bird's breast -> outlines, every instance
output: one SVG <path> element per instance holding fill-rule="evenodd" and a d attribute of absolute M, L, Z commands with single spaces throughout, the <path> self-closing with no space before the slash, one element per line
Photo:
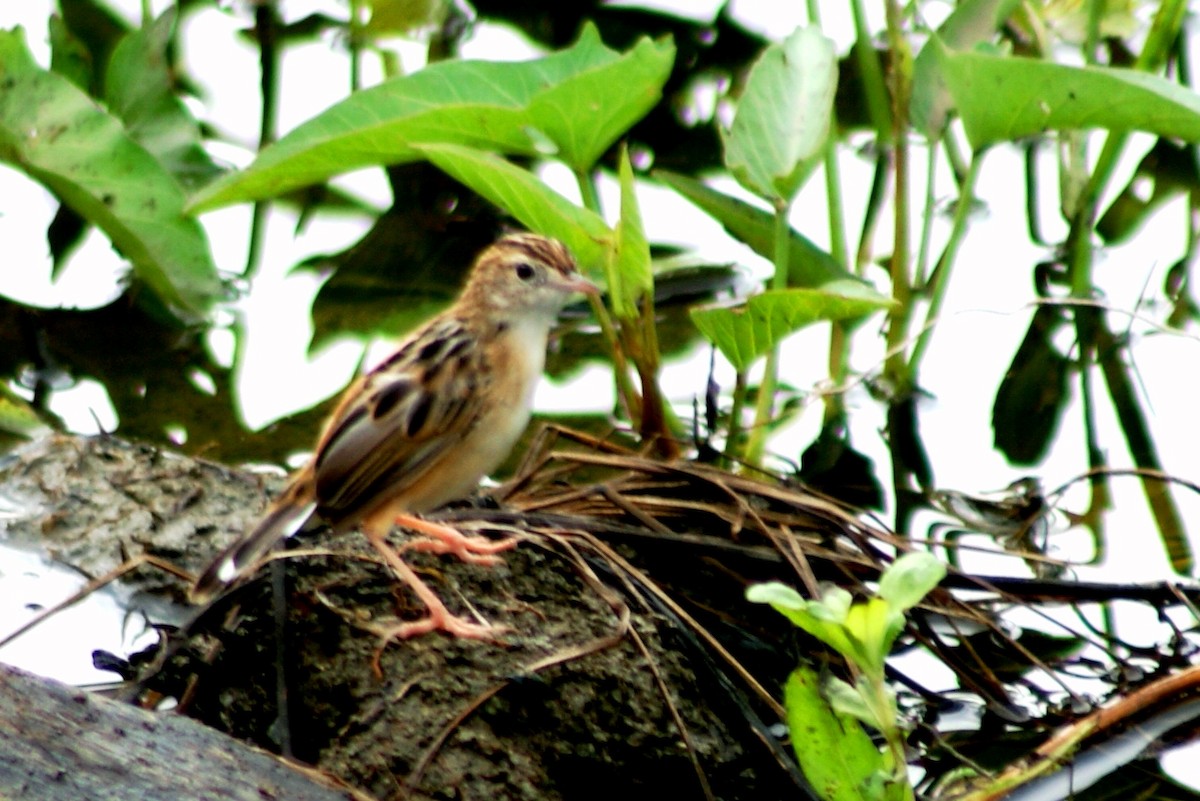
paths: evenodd
<path fill-rule="evenodd" d="M 487 463 L 480 476 L 490 473 L 503 462 L 523 432 L 530 418 L 534 394 L 543 373 L 548 332 L 544 325 L 518 324 L 508 327 L 498 340 L 497 345 L 489 355 L 489 392 L 494 402 L 486 403 L 486 410 L 472 434 L 472 439 L 477 438 L 476 447 Z"/>
<path fill-rule="evenodd" d="M 418 512 L 430 510 L 450 501 L 470 494 L 481 479 L 496 470 L 511 452 L 530 420 L 533 395 L 543 373 L 548 327 L 509 325 L 493 338 L 484 354 L 481 380 L 476 390 L 485 394 L 478 416 L 457 447 L 446 453 L 438 467 L 406 493 L 409 510 Z"/>

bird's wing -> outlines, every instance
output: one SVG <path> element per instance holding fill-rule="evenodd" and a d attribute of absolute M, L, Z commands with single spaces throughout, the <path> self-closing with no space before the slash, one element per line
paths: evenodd
<path fill-rule="evenodd" d="M 360 378 L 344 395 L 327 426 L 312 461 L 297 473 L 258 524 L 218 556 L 206 569 L 192 590 L 193 600 L 204 601 L 242 575 L 280 541 L 320 519 L 334 525 L 368 511 L 377 501 L 399 496 L 448 450 L 454 448 L 478 421 L 484 384 L 490 381 L 491 371 L 477 337 L 460 319 L 439 316 L 417 332 L 390 358 Z"/>
<path fill-rule="evenodd" d="M 254 527 L 220 553 L 209 565 L 197 580 L 190 593 L 193 603 L 205 602 L 243 575 L 263 557 L 279 542 L 312 524 L 312 517 L 315 507 L 309 488 L 307 471 L 302 471 L 289 484 L 287 488 Z"/>
<path fill-rule="evenodd" d="M 459 318 L 437 317 L 406 342 L 394 355 L 362 377 L 335 412 L 314 454 L 315 491 L 319 513 L 333 522 L 368 510 L 379 499 L 399 496 L 448 450 L 458 445 L 479 419 L 484 385 L 491 375 L 478 338 Z"/>

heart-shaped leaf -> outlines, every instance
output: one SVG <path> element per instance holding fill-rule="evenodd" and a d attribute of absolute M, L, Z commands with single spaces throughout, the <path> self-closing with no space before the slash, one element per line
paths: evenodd
<path fill-rule="evenodd" d="M 820 289 L 796 289 L 772 290 L 750 298 L 741 306 L 694 309 L 691 316 L 698 329 L 719 348 L 722 353 L 738 371 L 742 371 L 792 333 L 814 322 L 858 317 L 891 305 L 894 301 L 857 282 L 845 282 Z"/>
<path fill-rule="evenodd" d="M 263 151 L 249 168 L 213 183 L 193 199 L 192 209 L 206 210 L 231 203 L 272 197 L 365 166 L 400 164 L 421 158 L 417 144 L 450 144 L 514 155 L 538 156 L 540 146 L 548 146 L 575 169 L 586 169 L 634 122 L 655 105 L 674 59 L 673 44 L 642 39 L 625 55 L 604 47 L 594 26 L 588 24 L 573 47 L 540 59 L 523 62 L 444 61 L 357 93 L 306 122 Z"/>
<path fill-rule="evenodd" d="M 797 28 L 788 38 L 767 48 L 751 69 L 730 130 L 725 137 L 725 162 L 728 169 L 745 188 L 763 198 L 790 203 L 799 188 L 823 155 L 830 128 L 832 107 L 837 77 L 836 53 L 833 42 L 815 27 Z"/>

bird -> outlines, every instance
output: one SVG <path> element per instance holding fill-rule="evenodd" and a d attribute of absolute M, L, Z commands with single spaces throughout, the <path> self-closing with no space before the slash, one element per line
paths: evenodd
<path fill-rule="evenodd" d="M 388 357 L 358 378 L 346 390 L 327 421 L 308 462 L 291 476 L 286 487 L 257 523 L 213 560 L 192 586 L 191 600 L 202 604 L 252 571 L 266 554 L 288 536 L 326 526 L 339 533 L 357 527 L 400 580 L 408 586 L 426 607 L 426 617 L 403 623 L 385 633 L 385 641 L 441 630 L 463 638 L 496 639 L 504 627 L 475 623 L 453 614 L 385 539 L 394 524 L 425 536 L 409 547 L 456 555 L 468 563 L 499 563 L 498 553 L 515 545 L 515 539 L 493 541 L 418 517 L 468 493 L 504 460 L 529 422 L 534 391 L 543 371 L 548 338 L 560 312 L 576 293 L 599 294 L 597 286 L 581 274 L 569 250 L 560 241 L 531 233 L 514 233 L 500 237 L 477 256 L 457 300 L 406 337 Z"/>

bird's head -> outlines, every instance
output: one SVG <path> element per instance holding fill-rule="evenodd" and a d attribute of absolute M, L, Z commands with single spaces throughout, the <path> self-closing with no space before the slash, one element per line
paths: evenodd
<path fill-rule="evenodd" d="M 554 319 L 575 293 L 598 293 L 596 286 L 581 274 L 571 254 L 563 244 L 553 239 L 529 233 L 505 235 L 479 254 L 472 268 L 460 301 L 478 308 L 505 312 L 521 316 L 534 315 Z"/>

